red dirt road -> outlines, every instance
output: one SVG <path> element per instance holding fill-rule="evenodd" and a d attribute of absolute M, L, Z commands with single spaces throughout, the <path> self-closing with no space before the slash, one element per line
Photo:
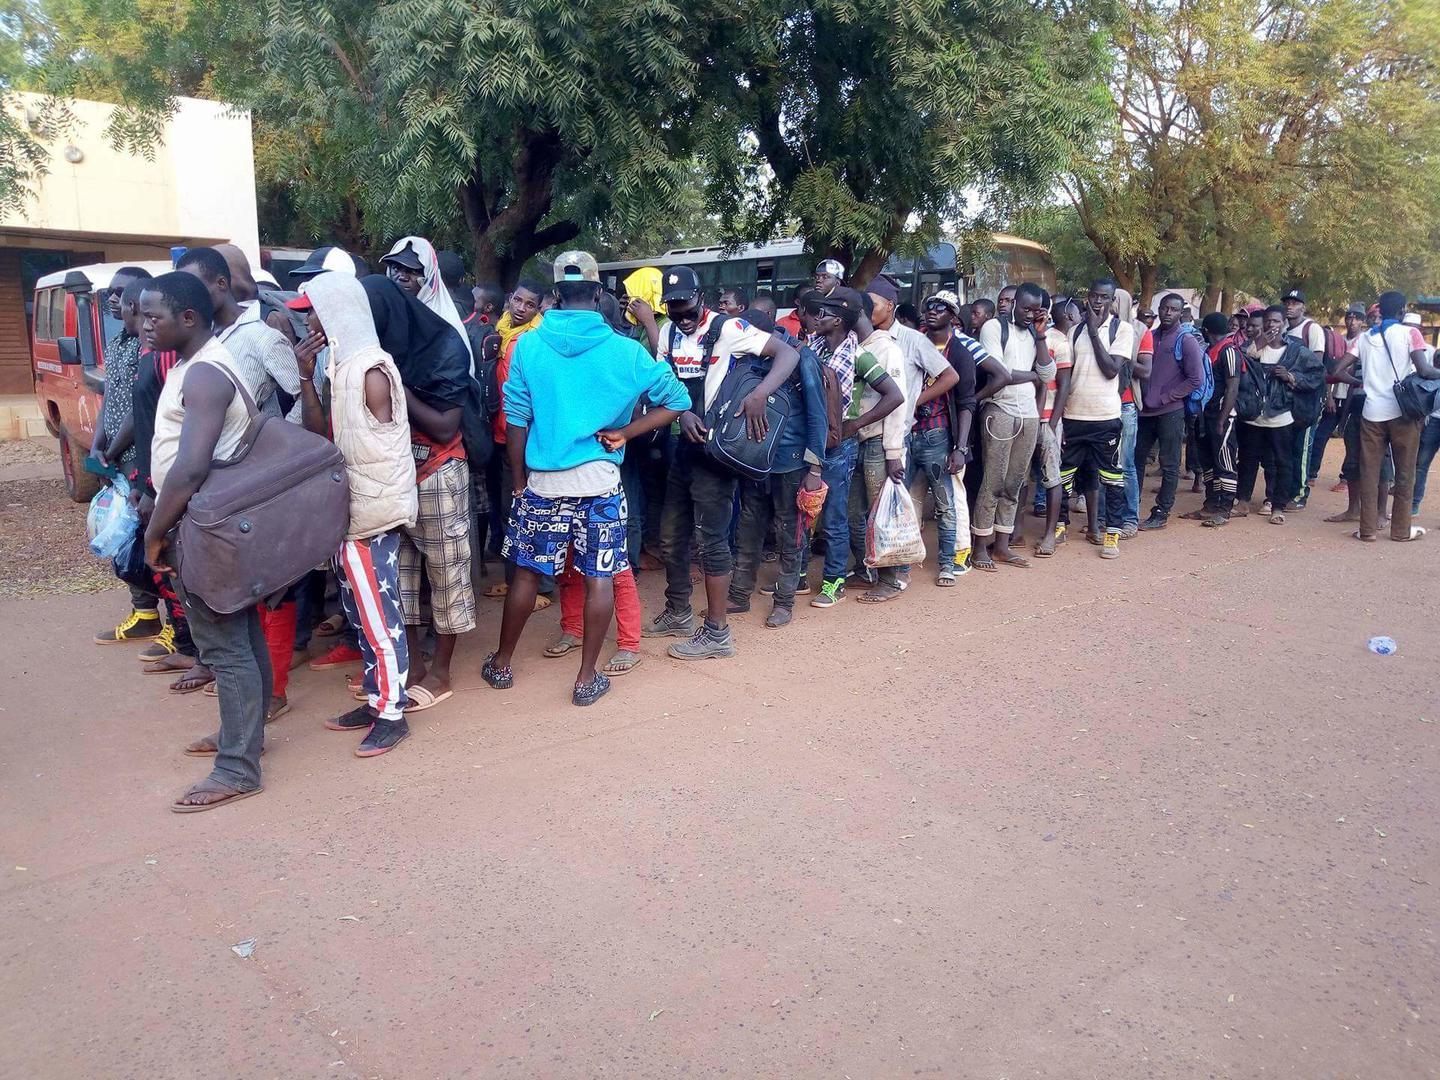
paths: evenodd
<path fill-rule="evenodd" d="M 484 688 L 477 669 L 499 621 L 493 601 L 457 659 L 463 693 L 413 721 L 415 736 L 392 756 L 363 762 L 320 721 L 347 706 L 339 674 L 296 672 L 292 714 L 271 728 L 264 795 L 209 814 L 173 816 L 165 804 L 205 770 L 178 748 L 214 725 L 212 699 L 166 697 L 164 681 L 138 674 L 130 649 L 89 644 L 123 607 L 123 592 L 0 603 L 0 666 L 8 693 L 0 717 L 1 1076 L 10 1077 L 1065 1077 L 1429 1077 L 1440 1075 L 1436 895 L 1440 872 L 1440 706 L 1434 650 L 1440 535 L 1416 545 L 1359 545 L 1319 520 L 1344 498 L 1326 493 L 1282 529 L 1252 517 L 1216 534 L 1185 522 L 1128 544 L 1113 565 L 1081 541 L 1033 570 L 971 575 L 943 593 L 921 571 L 907 596 L 881 608 L 800 609 L 791 629 L 764 631 L 764 606 L 736 620 L 740 658 L 686 667 L 647 641 L 645 664 L 590 711 L 567 704 L 573 664 L 539 658 L 557 620 L 552 610 L 531 623 L 510 693 Z M 1399 640 L 1398 656 L 1371 656 L 1364 642 L 1378 632 Z M 230 945 L 257 938 L 253 959 L 236 958 Z"/>

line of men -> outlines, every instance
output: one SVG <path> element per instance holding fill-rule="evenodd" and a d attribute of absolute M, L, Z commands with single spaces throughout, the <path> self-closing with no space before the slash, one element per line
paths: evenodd
<path fill-rule="evenodd" d="M 909 567 L 867 567 L 865 518 L 888 482 L 921 489 L 934 502 L 942 589 L 969 571 L 1030 566 L 1019 524 L 1029 484 L 1045 523 L 1033 555 L 1047 559 L 1067 537 L 1071 496 L 1084 494 L 1087 537 L 1107 560 L 1119 557 L 1121 540 L 1167 526 L 1187 441 L 1207 499 L 1192 516 L 1215 528 L 1244 513 L 1262 468 L 1271 522 L 1304 504 L 1308 459 L 1325 398 L 1358 415 L 1350 486 L 1359 539 L 1375 539 L 1383 467 L 1393 467 L 1392 539 L 1419 539 L 1409 517 L 1422 426 L 1400 419 L 1393 386 L 1410 371 L 1436 376 L 1399 293 L 1381 295 L 1371 326 L 1353 328 L 1340 355 L 1305 316 L 1303 296 L 1235 320 L 1210 314 L 1197 334 L 1178 295 L 1162 297 L 1153 328 L 1131 317 L 1132 299 L 1109 280 L 1096 281 L 1083 299 L 1055 298 L 1028 282 L 967 306 L 948 290 L 926 299 L 915 328 L 900 322 L 899 285 L 882 274 L 860 290 L 844 285 L 844 266 L 827 259 L 789 317 L 778 320 L 773 296 L 726 291 L 711 310 L 693 268 L 636 271 L 623 303 L 601 288 L 595 259 L 582 251 L 560 255 L 551 287 L 523 281 L 503 303 L 498 289 L 447 286 L 434 246 L 414 235 L 395 242 L 378 275 L 340 249 L 320 249 L 297 273 L 299 293 L 260 295 L 239 249 L 191 249 L 161 278 L 121 271 L 112 293 L 127 328 L 107 354 L 111 363 L 96 455 L 134 477 L 155 589 L 171 616 L 164 629 L 137 589 L 132 614 L 105 641 L 149 640 L 145 670 L 179 672 L 174 691 L 212 690 L 220 704 L 220 730 L 186 746 L 187 755 L 214 758 L 211 773 L 172 804 L 177 813 L 204 810 L 259 792 L 264 726 L 288 711 L 287 675 L 314 633 L 342 639 L 312 667 L 364 663 L 350 689 L 358 704 L 325 726 L 360 734 L 357 757 L 384 755 L 409 736 L 408 717 L 449 699 L 456 641 L 475 626 L 474 563 L 498 503 L 505 582 L 489 592 L 505 601 L 498 642 L 481 675 L 496 690 L 514 686 L 513 654 L 546 584 L 558 583 L 562 631 L 544 655 L 580 654 L 572 702 L 590 706 L 640 662 L 639 637 L 680 637 L 667 651 L 682 661 L 735 655 L 730 615 L 750 610 L 763 561 L 777 564 L 766 628 L 787 626 L 799 595 L 826 610 L 857 590 L 862 603 L 894 602 L 909 587 Z M 348 463 L 352 501 L 349 533 L 335 561 L 342 611 L 324 620 L 325 574 L 310 574 L 276 603 L 226 616 L 187 596 L 169 564 L 168 538 L 214 465 L 232 454 L 249 420 L 246 400 L 334 440 Z M 766 440 L 775 395 L 794 403 L 767 477 L 742 480 L 705 451 L 730 410 L 751 440 Z M 653 521 L 666 581 L 664 607 L 643 623 L 633 564 Z M 1158 454 L 1162 482 L 1149 517 L 1139 521 L 1139 492 L 1151 448 Z M 755 374 L 743 398 L 718 400 L 731 372 L 749 366 Z M 706 609 L 696 620 L 691 555 L 698 559 Z M 813 592 L 806 573 L 812 546 L 824 549 L 821 576 Z M 600 653 L 613 620 L 619 648 L 603 666 Z"/>

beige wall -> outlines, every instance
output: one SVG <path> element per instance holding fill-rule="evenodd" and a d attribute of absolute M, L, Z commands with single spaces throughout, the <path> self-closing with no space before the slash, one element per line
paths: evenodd
<path fill-rule="evenodd" d="M 26 246 L 72 247 L 47 240 L 81 241 L 93 237 L 94 245 L 139 256 L 166 255 L 169 244 L 231 241 L 242 247 L 257 266 L 259 254 L 250 117 L 222 102 L 181 98 L 151 159 L 114 150 L 103 135 L 115 106 L 76 99 L 67 104 L 76 121 L 66 132 L 45 141 L 49 154 L 48 173 L 31 183 L 35 193 L 20 214 L 0 218 L 0 232 L 8 243 L 26 242 Z M 35 95 L 15 94 L 12 110 L 23 122 L 27 110 L 38 115 L 44 100 Z M 64 155 L 70 146 L 79 151 L 82 160 L 71 163 Z"/>

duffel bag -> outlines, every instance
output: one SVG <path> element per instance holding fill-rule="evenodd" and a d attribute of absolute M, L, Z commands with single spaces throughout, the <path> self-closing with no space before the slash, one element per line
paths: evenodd
<path fill-rule="evenodd" d="M 198 597 L 215 612 L 229 615 L 281 592 L 339 550 L 349 524 L 350 495 L 345 461 L 334 443 L 298 425 L 259 413 L 248 390 L 226 370 L 246 406 L 250 422 L 235 453 L 226 461 L 214 463 L 207 478 L 190 501 L 175 535 L 173 563 L 185 591 Z"/>

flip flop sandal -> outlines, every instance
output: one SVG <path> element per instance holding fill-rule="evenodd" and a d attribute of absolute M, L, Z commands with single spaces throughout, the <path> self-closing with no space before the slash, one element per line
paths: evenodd
<path fill-rule="evenodd" d="M 336 614 L 330 616 L 318 623 L 312 632 L 315 637 L 330 637 L 339 634 L 345 627 L 346 621 L 343 615 Z"/>
<path fill-rule="evenodd" d="M 1356 530 L 1351 533 L 1352 538 L 1362 541 L 1362 542 L 1373 543 L 1377 541 L 1377 537 L 1374 535 L 1362 535 L 1360 531 Z"/>
<path fill-rule="evenodd" d="M 483 596 L 489 599 L 504 599 L 508 594 L 509 588 L 508 584 L 500 583 L 489 587 L 484 591 Z"/>
<path fill-rule="evenodd" d="M 581 647 L 582 640 L 565 632 L 557 641 L 543 650 L 542 655 L 548 658 L 560 658 Z"/>
<path fill-rule="evenodd" d="M 227 787 L 212 780 L 207 779 L 191 787 L 181 798 L 202 793 L 224 794 L 223 798 L 203 804 L 191 805 L 176 801 L 171 804 L 172 811 L 178 813 L 189 813 L 207 811 L 260 793 L 264 790 L 263 786 L 249 791 L 240 791 Z"/>
<path fill-rule="evenodd" d="M 1023 556 L 1011 554 L 1011 556 L 1002 560 L 1003 564 L 1019 568 L 1029 568 L 1031 564 L 1029 559 Z"/>
<path fill-rule="evenodd" d="M 628 673 L 641 663 L 643 658 L 639 653 L 629 650 L 618 650 L 601 669 L 601 673 L 610 677 L 617 677 Z"/>
<path fill-rule="evenodd" d="M 1054 556 L 1056 543 L 1052 541 L 1047 548 L 1045 541 L 1043 541 L 1035 548 L 1034 555 L 1038 558 L 1046 558 Z"/>
<path fill-rule="evenodd" d="M 1202 508 L 1178 515 L 1181 520 L 1204 520 L 1209 516 L 1210 512 Z"/>
<path fill-rule="evenodd" d="M 1217 528 L 1223 527 L 1229 524 L 1229 518 L 1224 516 L 1216 515 L 1202 521 L 1202 527 Z"/>
<path fill-rule="evenodd" d="M 998 565 L 992 560 L 987 563 L 972 560 L 972 568 L 983 572 L 992 573 L 998 573 Z"/>
<path fill-rule="evenodd" d="M 903 589 L 898 586 L 878 586 L 860 595 L 857 599 L 862 603 L 877 604 L 892 601 L 900 596 Z"/>
<path fill-rule="evenodd" d="M 214 676 L 212 672 L 208 678 L 200 679 L 193 677 L 193 667 L 190 673 L 170 685 L 169 692 L 173 694 L 188 694 L 196 692 L 214 683 Z M 193 685 L 183 685 L 189 680 Z"/>
<path fill-rule="evenodd" d="M 213 680 L 204 686 L 202 693 L 206 696 L 214 698 L 218 698 L 218 686 Z"/>
<path fill-rule="evenodd" d="M 1413 542 L 1423 539 L 1427 531 L 1424 527 L 1412 526 L 1408 537 L 1404 538 L 1401 542 Z"/>
<path fill-rule="evenodd" d="M 453 690 L 447 690 L 437 695 L 423 686 L 416 686 L 405 689 L 410 701 L 403 711 L 407 713 L 425 711 L 439 704 L 453 696 Z"/>
<path fill-rule="evenodd" d="M 534 607 L 532 612 L 538 612 L 546 609 L 552 606 L 553 601 L 547 596 L 537 594 Z"/>
<path fill-rule="evenodd" d="M 287 700 L 277 706 L 272 706 L 267 712 L 265 723 L 268 724 L 287 714 L 291 711 L 292 707 Z"/>
<path fill-rule="evenodd" d="M 151 674 L 176 674 L 192 669 L 196 662 L 196 658 L 180 653 L 174 653 L 158 660 L 145 663 L 142 667 L 142 673 Z"/>
<path fill-rule="evenodd" d="M 1283 525 L 1285 522 L 1285 514 L 1280 512 L 1274 512 L 1268 519 L 1270 524 Z"/>

